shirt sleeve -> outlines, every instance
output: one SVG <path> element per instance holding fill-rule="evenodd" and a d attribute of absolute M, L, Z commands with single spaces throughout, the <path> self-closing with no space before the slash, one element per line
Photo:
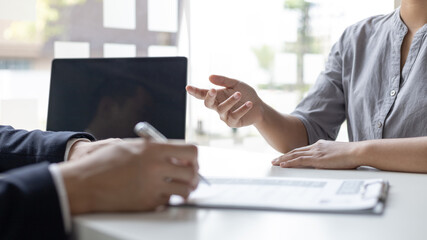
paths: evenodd
<path fill-rule="evenodd" d="M 76 143 L 80 141 L 91 142 L 89 139 L 85 138 L 72 138 L 74 139 L 70 139 L 67 143 L 65 152 L 64 157 L 64 162 L 68 161 L 68 158 L 71 147 Z"/>
<path fill-rule="evenodd" d="M 49 171 L 52 176 L 53 182 L 55 186 L 59 201 L 60 205 L 61 213 L 63 221 L 64 228 L 66 233 L 70 233 L 72 228 L 71 221 L 71 216 L 68 199 L 67 193 L 64 182 L 62 176 L 62 175 L 57 165 L 58 164 L 52 164 L 50 165 L 49 166 Z"/>
<path fill-rule="evenodd" d="M 308 133 L 309 144 L 312 144 L 321 139 L 330 140 L 335 140 L 338 134 L 341 125 L 345 119 L 345 100 L 342 79 L 342 48 L 344 40 L 344 34 L 339 41 L 334 45 L 330 53 L 324 70 L 319 76 L 315 84 L 308 93 L 308 94 L 291 114 L 302 121 Z"/>
<path fill-rule="evenodd" d="M 49 171 L 52 176 L 53 181 L 58 195 L 64 227 L 66 233 L 70 233 L 72 228 L 71 215 L 69 206 L 68 197 L 64 182 L 60 171 L 56 163 L 49 165 Z M 68 161 L 68 157 L 71 147 L 76 143 L 80 141 L 90 142 L 90 140 L 86 138 L 78 138 L 74 139 L 70 139 L 67 143 L 66 150 L 64 156 L 64 162 Z"/>

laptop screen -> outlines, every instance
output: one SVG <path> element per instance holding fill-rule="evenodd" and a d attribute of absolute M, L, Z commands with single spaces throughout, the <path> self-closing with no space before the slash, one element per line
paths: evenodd
<path fill-rule="evenodd" d="M 133 132 L 135 124 L 142 121 L 147 121 L 168 138 L 177 139 L 185 139 L 186 94 L 185 87 L 187 83 L 187 60 L 183 57 L 167 57 L 163 58 L 137 58 L 97 59 L 57 59 L 52 62 L 52 70 L 48 112 L 47 131 L 83 131 L 91 133 L 98 139 L 137 137 Z"/>

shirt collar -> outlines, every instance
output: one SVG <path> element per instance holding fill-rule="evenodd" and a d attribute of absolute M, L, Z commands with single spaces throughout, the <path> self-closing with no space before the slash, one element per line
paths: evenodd
<path fill-rule="evenodd" d="M 408 29 L 404 22 L 403 21 L 400 16 L 400 7 L 398 7 L 395 11 L 392 18 L 393 26 L 393 30 L 398 34 L 403 36 L 407 34 Z"/>
<path fill-rule="evenodd" d="M 393 24 L 393 28 L 397 34 L 402 35 L 404 35 L 403 36 L 407 34 L 408 29 L 406 25 L 401 18 L 400 13 L 400 7 L 398 7 L 393 14 L 392 20 Z M 427 33 L 427 24 L 425 24 L 417 31 L 416 35 L 420 35 L 419 34 L 423 35 Z"/>

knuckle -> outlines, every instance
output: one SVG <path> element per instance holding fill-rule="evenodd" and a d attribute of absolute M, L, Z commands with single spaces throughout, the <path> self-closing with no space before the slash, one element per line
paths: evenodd
<path fill-rule="evenodd" d="M 222 113 L 224 114 L 220 114 L 220 119 L 225 122 L 226 122 L 227 126 L 229 124 L 228 121 L 228 114 Z"/>
<path fill-rule="evenodd" d="M 144 140 L 144 142 L 142 148 L 143 150 L 148 151 L 158 152 L 160 147 L 161 146 L 157 143 L 153 141 L 149 140 Z"/>
<path fill-rule="evenodd" d="M 217 110 L 218 113 L 222 113 L 226 112 L 226 108 L 227 110 L 226 106 L 222 105 L 218 105 L 216 110 Z"/>
<path fill-rule="evenodd" d="M 141 155 L 150 151 L 153 150 L 153 144 L 149 141 L 144 139 L 140 142 L 139 146 L 136 147 L 134 153 L 136 155 Z"/>
<path fill-rule="evenodd" d="M 184 194 L 186 198 L 190 195 L 192 191 L 191 188 L 187 187 L 185 190 Z"/>
<path fill-rule="evenodd" d="M 114 145 L 114 148 L 117 148 L 114 150 L 121 153 L 122 154 L 126 154 L 124 153 L 128 152 L 132 153 L 133 152 L 128 150 L 130 150 L 128 146 L 125 144 L 118 144 Z"/>
<path fill-rule="evenodd" d="M 143 149 L 148 148 L 148 147 L 150 143 L 151 142 L 145 139 L 146 138 L 141 138 L 139 143 L 141 148 Z"/>
<path fill-rule="evenodd" d="M 204 104 L 207 108 L 211 108 L 209 102 L 208 104 L 207 99 L 205 99 Z"/>
<path fill-rule="evenodd" d="M 195 145 L 192 144 L 188 145 L 188 148 L 192 155 L 197 156 L 198 154 L 198 147 Z"/>
<path fill-rule="evenodd" d="M 123 140 L 118 138 L 110 138 L 106 140 L 102 140 L 98 142 L 102 142 L 110 144 L 121 144 L 119 143 L 123 142 Z"/>
<path fill-rule="evenodd" d="M 306 163 L 306 158 L 302 156 L 298 156 L 300 157 L 296 157 L 294 161 L 296 163 L 300 165 Z"/>
<path fill-rule="evenodd" d="M 315 155 L 317 159 L 321 159 L 325 157 L 326 157 L 326 153 L 322 151 L 318 151 L 318 153 L 317 151 Z"/>
<path fill-rule="evenodd" d="M 287 156 L 287 158 L 292 159 L 298 159 L 299 155 L 297 152 L 290 152 Z"/>
<path fill-rule="evenodd" d="M 294 149 L 290 151 L 289 150 L 288 154 L 292 154 L 296 152 L 297 149 Z"/>
<path fill-rule="evenodd" d="M 207 108 L 214 109 L 214 103 L 213 99 L 209 98 L 207 98 L 204 100 L 204 104 Z"/>
<path fill-rule="evenodd" d="M 233 123 L 229 121 L 225 121 L 227 126 L 232 128 L 235 127 Z"/>
<path fill-rule="evenodd" d="M 164 170 L 163 167 L 159 164 L 151 164 L 149 167 L 149 171 L 151 175 L 155 177 L 156 176 L 161 176 L 160 172 L 161 174 Z"/>
<path fill-rule="evenodd" d="M 191 180 L 193 180 L 197 178 L 198 176 L 196 172 L 192 169 L 188 172 L 190 173 L 188 174 Z"/>
<path fill-rule="evenodd" d="M 230 122 L 234 123 L 238 120 L 234 114 L 229 114 L 228 118 Z"/>

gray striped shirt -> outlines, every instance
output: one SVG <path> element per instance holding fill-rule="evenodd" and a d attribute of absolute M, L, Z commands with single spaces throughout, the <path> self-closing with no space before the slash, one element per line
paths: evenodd
<path fill-rule="evenodd" d="M 408 30 L 400 17 L 400 8 L 388 15 L 371 17 L 347 28 L 337 43 L 333 46 L 324 71 L 320 74 L 314 86 L 292 114 L 300 119 L 306 127 L 310 145 L 320 139 L 335 140 L 342 122 L 347 119 L 348 132 L 350 141 L 359 141 L 373 139 L 427 136 L 427 23 L 414 36 L 406 62 L 401 74 L 400 70 L 401 48 L 403 40 Z"/>

